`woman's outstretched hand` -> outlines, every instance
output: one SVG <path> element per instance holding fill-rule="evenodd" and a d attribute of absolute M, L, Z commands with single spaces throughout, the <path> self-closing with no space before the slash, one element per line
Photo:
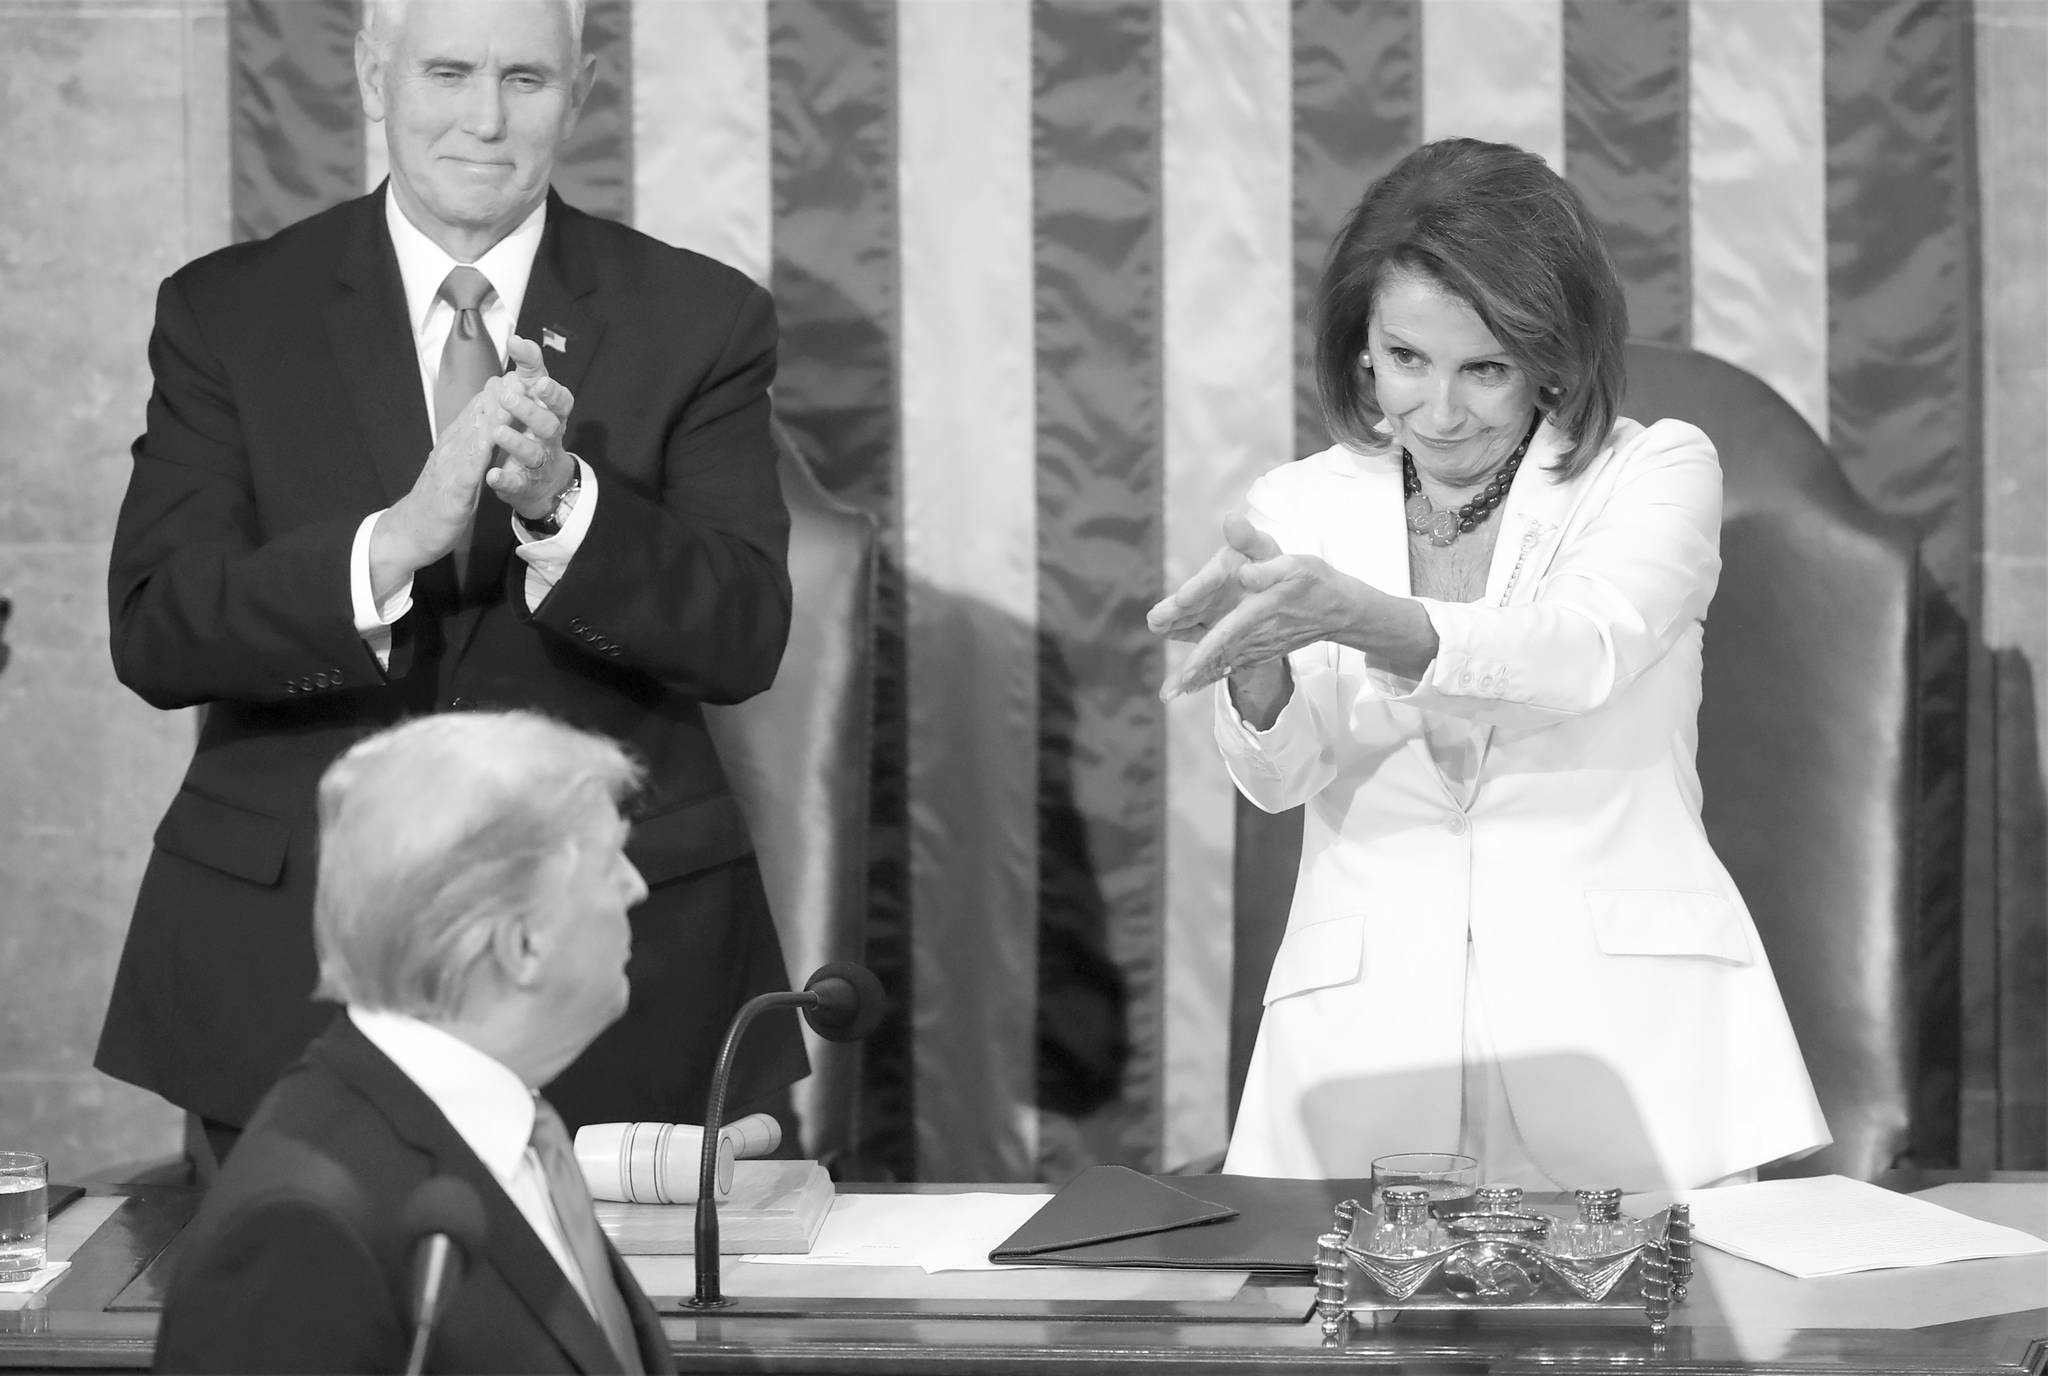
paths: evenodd
<path fill-rule="evenodd" d="M 1228 515 L 1224 523 L 1225 544 L 1211 556 L 1204 566 L 1147 613 L 1148 628 L 1172 640 L 1197 642 L 1238 603 L 1244 593 L 1238 575 L 1247 564 L 1277 557 L 1282 553 L 1278 544 L 1239 513 Z"/>
<path fill-rule="evenodd" d="M 1280 659 L 1293 650 L 1326 639 L 1356 620 L 1365 586 L 1317 557 L 1283 554 L 1275 540 L 1235 513 L 1225 521 L 1225 545 L 1195 575 L 1148 613 L 1148 627 L 1169 638 L 1196 641 L 1195 650 L 1161 690 L 1163 700 L 1194 692 L 1235 673 Z"/>

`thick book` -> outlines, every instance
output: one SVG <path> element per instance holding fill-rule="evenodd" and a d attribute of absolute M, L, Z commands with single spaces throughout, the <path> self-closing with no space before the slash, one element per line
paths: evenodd
<path fill-rule="evenodd" d="M 1312 1275 L 1317 1237 L 1331 1228 L 1338 1202 L 1369 1198 L 1369 1180 L 1305 1180 L 1223 1175 L 1151 1176 L 1121 1167 L 1097 1166 L 1082 1172 L 989 1255 L 994 1262 L 1091 1266 L 1237 1270 Z"/>

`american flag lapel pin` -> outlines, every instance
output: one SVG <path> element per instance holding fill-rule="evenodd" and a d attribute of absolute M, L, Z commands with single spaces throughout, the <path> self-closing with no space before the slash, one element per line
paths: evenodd
<path fill-rule="evenodd" d="M 568 346 L 568 336 L 563 332 L 553 327 L 544 327 L 542 331 L 542 342 L 544 349 L 549 349 L 561 353 L 566 354 Z"/>

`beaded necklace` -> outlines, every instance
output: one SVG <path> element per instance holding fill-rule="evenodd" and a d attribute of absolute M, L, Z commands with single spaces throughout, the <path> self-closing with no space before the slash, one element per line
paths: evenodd
<path fill-rule="evenodd" d="M 1410 453 L 1403 447 L 1402 454 L 1407 529 L 1413 534 L 1427 537 L 1432 545 L 1443 548 L 1484 523 L 1504 498 L 1541 422 L 1540 412 L 1535 418 L 1519 444 L 1474 497 L 1456 509 L 1437 509 L 1423 491 Z"/>

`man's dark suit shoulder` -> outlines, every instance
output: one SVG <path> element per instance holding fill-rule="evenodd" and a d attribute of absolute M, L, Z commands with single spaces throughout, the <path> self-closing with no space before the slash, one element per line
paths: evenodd
<path fill-rule="evenodd" d="M 392 1135 L 377 1109 L 311 1052 L 283 1076 L 250 1124 L 225 1173 L 182 1238 L 156 1357 L 161 1370 L 289 1368 L 302 1359 L 334 1369 L 367 1369 L 401 1360 L 407 1335 L 403 1283 L 410 1267 L 393 1204 L 431 1173 L 431 1160 Z"/>
<path fill-rule="evenodd" d="M 666 243 L 628 225 L 584 212 L 555 198 L 550 205 L 550 216 L 558 216 L 557 231 L 567 237 L 569 251 L 586 250 L 601 288 L 685 290 L 697 295 L 709 306 L 732 308 L 756 295 L 767 296 L 765 290 L 739 270 L 705 254 Z"/>
<path fill-rule="evenodd" d="M 335 277 L 331 271 L 309 271 L 308 263 L 337 262 L 379 200 L 373 195 L 345 202 L 299 221 L 263 238 L 227 245 L 189 261 L 171 274 L 164 285 L 200 311 L 212 304 L 207 324 L 231 327 L 238 320 L 264 319 L 279 311 L 304 307 L 332 295 Z"/>
<path fill-rule="evenodd" d="M 603 1339 L 593 1319 L 516 1207 L 433 1103 L 345 1017 L 339 1018 L 272 1087 L 181 1241 L 156 1348 L 158 1370 L 389 1371 L 402 1367 L 409 1339 L 413 1240 L 405 1231 L 405 1205 L 419 1185 L 440 1174 L 469 1182 L 484 1206 L 485 1234 L 446 1310 L 429 1368 L 483 1371 L 566 1371 Z M 637 1288 L 620 1279 L 650 1369 L 670 1370 L 657 1316 Z"/>

